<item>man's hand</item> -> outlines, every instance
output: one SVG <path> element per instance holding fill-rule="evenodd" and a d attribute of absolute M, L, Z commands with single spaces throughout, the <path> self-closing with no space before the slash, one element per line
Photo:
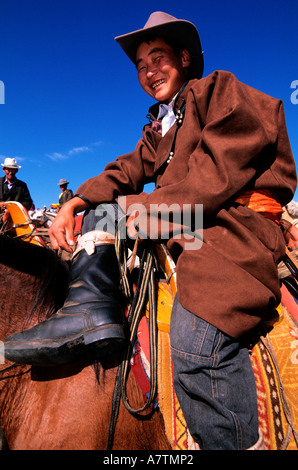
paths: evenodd
<path fill-rule="evenodd" d="M 72 248 L 75 244 L 74 238 L 75 216 L 78 212 L 82 211 L 88 208 L 89 206 L 86 202 L 81 199 L 77 197 L 75 197 L 63 205 L 61 209 L 55 218 L 49 230 L 50 239 L 53 249 L 57 249 L 61 248 L 68 252 L 72 253 Z"/>
<path fill-rule="evenodd" d="M 2 224 L 4 225 L 9 220 L 10 216 L 9 210 L 7 209 L 6 208 L 5 202 L 1 201 L 0 204 L 0 208 Z"/>
<path fill-rule="evenodd" d="M 142 213 L 141 214 L 138 210 L 134 210 L 129 216 L 126 222 L 127 232 L 128 237 L 133 240 L 138 239 L 143 240 L 148 237 L 147 236 L 146 231 L 147 233 L 147 225 L 146 212 Z M 143 227 L 144 231 L 141 231 Z"/>

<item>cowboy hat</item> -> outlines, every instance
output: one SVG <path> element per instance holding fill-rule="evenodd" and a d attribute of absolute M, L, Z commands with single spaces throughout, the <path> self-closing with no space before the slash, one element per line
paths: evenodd
<path fill-rule="evenodd" d="M 13 158 L 6 158 L 4 162 L 4 164 L 1 164 L 3 168 L 11 168 L 18 169 L 22 167 L 18 165 L 15 159 Z"/>
<path fill-rule="evenodd" d="M 150 34 L 156 36 L 165 37 L 173 40 L 184 48 L 187 49 L 191 56 L 193 75 L 196 78 L 201 78 L 203 73 L 204 64 L 203 55 L 199 34 L 194 24 L 188 21 L 178 19 L 164 12 L 157 11 L 151 14 L 143 29 L 138 30 L 127 34 L 115 37 L 116 40 L 133 63 L 136 61 L 136 52 L 141 40 Z"/>
<path fill-rule="evenodd" d="M 57 184 L 60 186 L 69 184 L 69 182 L 65 179 L 60 179 L 59 183 Z"/>

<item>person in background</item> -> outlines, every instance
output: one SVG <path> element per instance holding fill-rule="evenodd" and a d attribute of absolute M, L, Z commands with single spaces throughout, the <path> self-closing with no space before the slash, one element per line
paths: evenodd
<path fill-rule="evenodd" d="M 59 211 L 64 204 L 68 201 L 73 198 L 73 193 L 71 189 L 67 189 L 67 187 L 69 183 L 66 179 L 60 179 L 59 183 L 57 184 L 59 185 L 62 192 L 61 193 L 59 196 L 59 202 L 55 204 L 51 204 L 51 208 L 53 209 L 57 209 L 57 213 Z"/>
<path fill-rule="evenodd" d="M 22 166 L 18 165 L 15 158 L 6 158 L 4 162 L 1 165 L 6 176 L 0 178 L 0 209 L 6 211 L 2 220 L 3 224 L 8 217 L 8 213 L 5 209 L 5 201 L 16 201 L 20 203 L 29 211 L 33 205 L 33 201 L 26 183 L 16 178 L 16 174 L 21 167 Z"/>

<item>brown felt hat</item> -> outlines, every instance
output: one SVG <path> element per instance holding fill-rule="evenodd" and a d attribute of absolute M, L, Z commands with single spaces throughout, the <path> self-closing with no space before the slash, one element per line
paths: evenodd
<path fill-rule="evenodd" d="M 138 30 L 124 35 L 118 36 L 115 39 L 120 45 L 132 62 L 135 63 L 136 59 L 136 51 L 142 39 L 151 34 L 157 37 L 164 37 L 174 40 L 176 44 L 180 44 L 183 48 L 187 49 L 191 56 L 193 75 L 197 78 L 201 78 L 203 73 L 204 64 L 203 55 L 199 34 L 194 24 L 188 21 L 178 19 L 166 13 L 157 11 L 151 14 L 143 29 Z"/>

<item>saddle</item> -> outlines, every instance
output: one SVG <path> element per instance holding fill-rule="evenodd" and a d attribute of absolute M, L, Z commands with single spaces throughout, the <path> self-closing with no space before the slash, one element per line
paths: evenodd
<path fill-rule="evenodd" d="M 30 243 L 40 246 L 45 247 L 45 244 L 41 237 L 36 234 L 36 228 L 32 222 L 27 211 L 24 206 L 20 203 L 16 201 L 6 201 L 5 205 L 9 212 L 10 216 L 7 227 L 2 228 L 9 234 L 14 233 L 14 236 Z"/>

